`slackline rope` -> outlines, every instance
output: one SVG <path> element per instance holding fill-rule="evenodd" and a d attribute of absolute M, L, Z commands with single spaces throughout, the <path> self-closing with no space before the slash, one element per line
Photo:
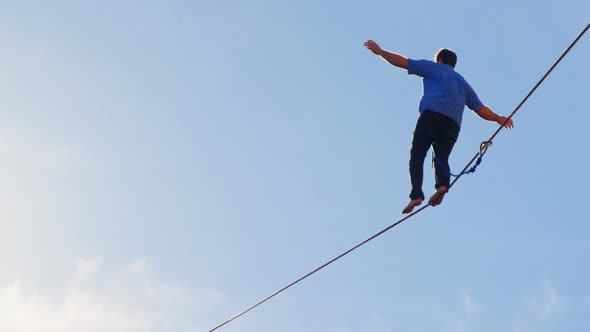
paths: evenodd
<path fill-rule="evenodd" d="M 468 170 L 464 171 L 459 174 L 453 174 L 450 169 L 445 166 L 435 155 L 433 151 L 432 157 L 433 167 L 435 163 L 444 171 L 451 176 L 458 178 L 458 177 L 475 172 L 477 167 L 479 166 L 483 159 L 483 157 L 487 151 L 488 147 L 492 145 L 492 141 L 485 141 L 487 142 L 482 142 L 480 146 L 480 150 L 474 166 L 473 166 Z"/>
<path fill-rule="evenodd" d="M 207 332 L 213 332 L 247 313 L 274 297 L 291 287 L 326 267 L 341 258 L 374 239 L 417 214 L 427 208 L 429 203 L 422 207 L 363 241 L 330 260 L 296 280 L 287 285 L 253 305 L 240 312 Z M 573 47 L 590 28 L 590 24 L 588 24 L 579 35 L 564 52 L 513 111 L 492 135 L 489 140 L 483 142 L 482 144 L 491 144 L 492 140 L 497 136 L 508 120 L 512 118 L 521 107 L 536 90 Z M 468 169 L 475 160 L 482 154 L 480 150 L 463 169 L 450 185 L 448 189 L 450 189 Z"/>

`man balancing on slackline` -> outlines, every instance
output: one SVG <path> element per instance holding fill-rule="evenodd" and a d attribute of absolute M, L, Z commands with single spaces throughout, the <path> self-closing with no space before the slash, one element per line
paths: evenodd
<path fill-rule="evenodd" d="M 411 186 L 410 201 L 401 213 L 406 214 L 412 212 L 414 208 L 422 203 L 425 197 L 422 190 L 423 176 L 423 166 L 427 151 L 432 145 L 434 152 L 434 157 L 438 162 L 434 163 L 435 173 L 435 192 L 427 204 L 434 206 L 441 204 L 450 184 L 450 170 L 448 159 L 459 133 L 464 107 L 468 107 L 484 120 L 496 122 L 509 129 L 513 128 L 513 121 L 492 111 L 489 107 L 482 104 L 474 90 L 464 78 L 454 70 L 457 60 L 456 54 L 448 49 L 441 49 L 435 55 L 435 62 L 427 60 L 414 60 L 395 53 L 384 50 L 374 41 L 368 40 L 363 45 L 371 51 L 393 65 L 407 70 L 409 74 L 413 74 L 423 78 L 423 95 L 420 102 L 419 109 L 420 114 L 415 128 L 410 155 L 409 168 Z"/>

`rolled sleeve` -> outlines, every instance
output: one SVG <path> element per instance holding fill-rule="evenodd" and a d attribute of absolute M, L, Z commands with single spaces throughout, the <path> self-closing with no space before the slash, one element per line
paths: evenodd
<path fill-rule="evenodd" d="M 475 92 L 469 84 L 466 85 L 467 88 L 466 91 L 466 101 L 465 103 L 468 108 L 475 112 L 484 106 Z"/>

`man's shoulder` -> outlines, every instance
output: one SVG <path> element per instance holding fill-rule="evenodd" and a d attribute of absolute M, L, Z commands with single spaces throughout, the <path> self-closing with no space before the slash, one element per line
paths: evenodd
<path fill-rule="evenodd" d="M 471 87 L 469 83 L 466 78 L 459 73 L 455 71 L 454 71 L 457 78 L 463 85 L 470 88 Z"/>
<path fill-rule="evenodd" d="M 432 71 L 436 64 L 435 62 L 429 60 L 421 59 L 415 60 L 417 59 L 408 59 L 408 74 L 416 74 L 422 76 L 428 72 Z"/>
<path fill-rule="evenodd" d="M 460 73 L 453 69 L 453 71 L 456 76 L 456 77 L 465 82 L 467 82 L 467 81 Z"/>
<path fill-rule="evenodd" d="M 408 58 L 408 62 L 413 64 L 416 65 L 425 65 L 429 66 L 435 64 L 437 64 L 433 61 L 424 59 L 414 59 Z"/>

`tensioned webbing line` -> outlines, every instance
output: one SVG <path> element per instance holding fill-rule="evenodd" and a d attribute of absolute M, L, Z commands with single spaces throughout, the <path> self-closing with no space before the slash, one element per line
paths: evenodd
<path fill-rule="evenodd" d="M 410 214 L 349 249 L 306 274 L 263 299 L 228 319 L 222 323 L 207 332 L 212 332 L 222 327 L 247 313 L 293 286 L 319 271 L 343 257 L 393 228 L 417 214 L 426 209 L 429 205 L 427 204 Z M 482 143 L 482 148 L 465 167 L 461 173 L 465 172 L 476 159 L 481 155 L 483 147 L 486 143 L 490 143 L 497 135 L 501 130 L 506 122 L 513 117 L 516 113 L 547 77 L 586 32 L 590 27 L 589 23 L 585 28 L 545 74 L 514 110 L 493 134 L 488 141 Z M 449 188 L 453 186 L 460 177 L 459 175 L 450 185 Z M 487 144 L 485 148 L 487 149 Z"/>
<path fill-rule="evenodd" d="M 483 142 L 479 153 L 477 153 L 459 174 L 463 174 L 471 165 L 481 154 L 484 145 L 491 145 L 492 140 L 496 137 L 503 127 L 506 122 L 511 119 L 522 106 L 537 89 L 561 61 L 569 52 L 582 37 L 587 31 L 590 27 L 590 24 L 588 24 L 577 37 L 550 68 L 542 77 L 526 96 L 518 105 L 504 122 L 499 127 L 487 141 Z M 451 183 L 448 189 L 450 189 L 458 180 L 461 176 L 457 176 Z"/>

